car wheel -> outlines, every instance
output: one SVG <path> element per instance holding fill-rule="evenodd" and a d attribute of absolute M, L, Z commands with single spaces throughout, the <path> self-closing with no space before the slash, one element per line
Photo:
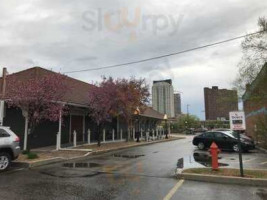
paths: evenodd
<path fill-rule="evenodd" d="M 205 147 L 204 143 L 200 142 L 198 144 L 198 149 L 203 150 L 205 149 Z"/>
<path fill-rule="evenodd" d="M 239 148 L 238 144 L 234 144 L 236 145 L 233 145 L 233 151 L 235 152 L 239 152 Z"/>
<path fill-rule="evenodd" d="M 11 161 L 10 156 L 8 153 L 0 153 L 0 171 L 2 171 L 6 170 L 9 166 Z"/>

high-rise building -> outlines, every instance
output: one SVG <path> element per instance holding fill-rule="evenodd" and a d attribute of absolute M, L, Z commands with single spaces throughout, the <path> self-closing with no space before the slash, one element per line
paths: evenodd
<path fill-rule="evenodd" d="M 205 110 L 206 120 L 229 120 L 229 112 L 232 111 L 237 111 L 238 109 L 238 100 L 237 91 L 235 90 L 219 89 L 218 86 L 212 86 L 214 87 L 210 88 L 205 87 L 204 90 L 205 106 Z"/>
<path fill-rule="evenodd" d="M 175 93 L 174 96 L 174 109 L 175 115 L 176 117 L 180 115 L 181 115 L 181 97 L 180 93 Z"/>
<path fill-rule="evenodd" d="M 173 117 L 175 116 L 174 109 L 174 90 L 172 84 L 172 80 L 170 79 L 167 80 L 153 81 L 152 92 L 152 103 L 153 109 L 154 109 L 163 114 L 167 114 L 168 118 Z"/>

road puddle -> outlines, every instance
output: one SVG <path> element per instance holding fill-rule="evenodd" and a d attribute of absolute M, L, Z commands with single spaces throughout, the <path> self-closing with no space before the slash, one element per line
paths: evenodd
<path fill-rule="evenodd" d="M 193 155 L 189 156 L 186 156 L 182 158 L 178 159 L 177 164 L 177 168 L 180 169 L 196 168 L 211 167 L 211 157 L 209 153 L 199 152 L 194 152 Z M 228 164 L 219 162 L 219 166 L 228 166 Z"/>
<path fill-rule="evenodd" d="M 142 154 L 137 155 L 135 154 L 113 154 L 113 157 L 130 158 L 131 159 L 132 158 L 136 158 L 146 156 Z"/>
<path fill-rule="evenodd" d="M 255 193 L 263 200 L 266 200 L 267 198 L 267 190 L 265 189 L 257 189 L 259 190 Z"/>
<path fill-rule="evenodd" d="M 84 162 L 86 163 L 65 163 L 64 162 L 63 167 L 70 168 L 93 168 L 102 166 L 101 164 L 95 163 L 90 163 Z"/>

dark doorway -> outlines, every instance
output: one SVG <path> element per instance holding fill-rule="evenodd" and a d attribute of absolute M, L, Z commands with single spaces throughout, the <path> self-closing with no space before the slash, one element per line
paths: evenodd
<path fill-rule="evenodd" d="M 74 129 L 77 133 L 77 141 L 83 141 L 83 116 L 72 116 L 72 124 L 71 122 L 72 126 L 71 132 L 72 134 L 74 133 Z M 72 136 L 72 142 L 73 140 L 73 135 Z"/>

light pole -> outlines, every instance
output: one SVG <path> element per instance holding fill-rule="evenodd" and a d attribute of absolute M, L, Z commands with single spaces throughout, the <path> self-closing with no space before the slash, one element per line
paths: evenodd
<path fill-rule="evenodd" d="M 138 125 L 136 134 L 137 140 L 136 142 L 140 142 L 140 132 L 139 128 L 140 130 L 140 124 L 139 123 L 140 119 L 139 121 L 140 111 L 138 107 L 137 108 L 134 113 L 137 117 L 137 127 Z"/>
<path fill-rule="evenodd" d="M 168 120 L 167 114 L 164 115 L 165 125 L 165 136 L 166 134 L 165 139 L 168 139 L 168 135 L 167 124 L 167 118 Z"/>
<path fill-rule="evenodd" d="M 189 122 L 185 121 L 185 131 L 186 135 L 188 132 L 187 127 L 187 123 Z"/>

